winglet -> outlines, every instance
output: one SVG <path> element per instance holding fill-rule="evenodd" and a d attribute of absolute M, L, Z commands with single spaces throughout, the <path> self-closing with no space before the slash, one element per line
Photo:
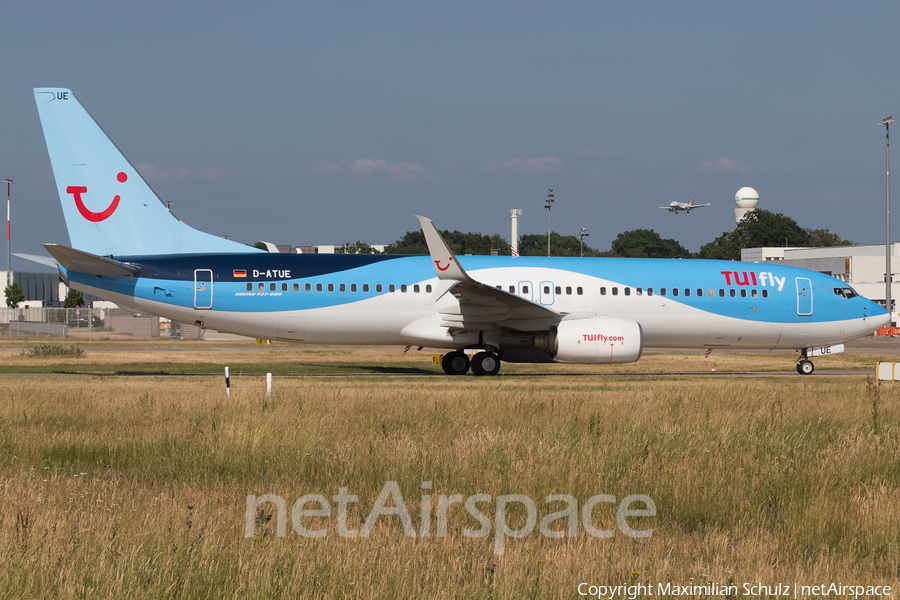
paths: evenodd
<path fill-rule="evenodd" d="M 419 220 L 424 234 L 431 258 L 435 265 L 436 273 L 439 280 L 446 280 L 465 281 L 470 279 L 464 270 L 459 264 L 455 256 L 430 219 L 414 214 Z"/>

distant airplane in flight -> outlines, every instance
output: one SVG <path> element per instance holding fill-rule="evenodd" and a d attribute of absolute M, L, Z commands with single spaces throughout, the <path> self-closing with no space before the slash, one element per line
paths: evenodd
<path fill-rule="evenodd" d="M 692 195 L 690 202 L 688 203 L 679 202 L 675 201 L 671 202 L 669 206 L 665 207 L 659 207 L 659 208 L 667 210 L 676 214 L 680 211 L 688 213 L 693 209 L 710 205 L 709 203 L 696 205 L 694 203 L 694 198 Z"/>

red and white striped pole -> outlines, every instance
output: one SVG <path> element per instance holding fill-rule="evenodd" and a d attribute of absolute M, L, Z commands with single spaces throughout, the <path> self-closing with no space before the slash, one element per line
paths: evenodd
<path fill-rule="evenodd" d="M 12 179 L 7 178 L 3 181 L 7 183 L 7 287 L 12 285 L 11 258 L 11 238 L 10 234 L 11 230 L 10 219 L 11 215 L 10 210 L 10 184 L 14 183 Z"/>

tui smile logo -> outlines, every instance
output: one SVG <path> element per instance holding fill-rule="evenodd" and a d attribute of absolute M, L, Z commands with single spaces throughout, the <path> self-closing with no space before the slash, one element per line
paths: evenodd
<path fill-rule="evenodd" d="M 100 212 L 94 212 L 89 210 L 85 205 L 81 195 L 87 192 L 87 187 L 81 186 L 67 186 L 66 192 L 73 195 L 77 207 L 81 215 L 87 220 L 93 222 L 100 222 L 109 218 L 116 210 L 121 199 L 119 195 L 115 195 L 110 205 L 104 210 Z M 127 182 L 127 174 L 120 171 L 117 175 L 117 180 L 121 183 Z"/>

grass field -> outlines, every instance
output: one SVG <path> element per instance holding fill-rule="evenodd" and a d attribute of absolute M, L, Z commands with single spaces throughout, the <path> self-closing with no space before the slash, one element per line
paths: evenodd
<path fill-rule="evenodd" d="M 900 586 L 900 388 L 868 385 L 865 377 L 645 377 L 630 375 L 573 378 L 562 375 L 503 378 L 392 377 L 280 378 L 268 403 L 261 378 L 234 376 L 232 400 L 225 400 L 221 377 L 184 378 L 69 376 L 59 378 L 24 375 L 0 380 L 0 597 L 109 598 L 303 597 L 308 598 L 577 598 L 578 583 L 854 583 Z M 616 530 L 615 505 L 603 503 L 594 510 L 594 526 L 616 531 L 610 539 L 590 537 L 579 521 L 576 536 L 553 540 L 534 531 L 522 539 L 506 539 L 503 555 L 495 553 L 495 503 L 480 505 L 493 523 L 487 538 L 464 537 L 480 523 L 458 503 L 449 510 L 446 536 L 436 536 L 438 495 L 523 494 L 536 502 L 538 520 L 564 506 L 543 501 L 548 494 L 571 494 L 581 504 L 591 496 L 643 494 L 655 501 L 657 515 L 629 519 L 635 529 L 654 529 L 650 538 L 633 539 Z M 384 364 L 432 372 L 429 356 L 374 351 L 271 353 L 248 349 L 214 353 L 92 353 L 51 364 L 98 365 L 148 365 L 161 371 L 176 365 L 253 365 L 261 372 L 280 369 L 273 364 L 342 365 Z M 330 501 L 344 486 L 360 500 L 348 506 L 347 527 L 358 531 L 387 481 L 397 481 L 416 533 L 408 538 L 397 516 L 381 516 L 368 538 L 346 539 L 337 534 L 336 502 L 329 517 L 305 517 L 309 528 L 326 528 L 327 536 L 315 540 L 295 533 L 288 513 L 286 537 L 278 537 L 274 504 L 254 513 L 253 537 L 244 537 L 247 495 L 279 494 L 290 505 L 304 494 L 320 494 Z M 703 356 L 658 355 L 629 366 L 640 372 L 696 363 L 705 371 Z M 722 355 L 719 369 L 763 362 L 783 371 L 785 355 Z M 4 368 L 43 368 L 50 359 L 10 356 Z M 525 507 L 512 504 L 506 513 L 511 528 L 523 526 Z M 423 512 L 427 514 L 432 536 L 420 536 Z M 422 494 L 433 497 L 430 512 Z"/>

